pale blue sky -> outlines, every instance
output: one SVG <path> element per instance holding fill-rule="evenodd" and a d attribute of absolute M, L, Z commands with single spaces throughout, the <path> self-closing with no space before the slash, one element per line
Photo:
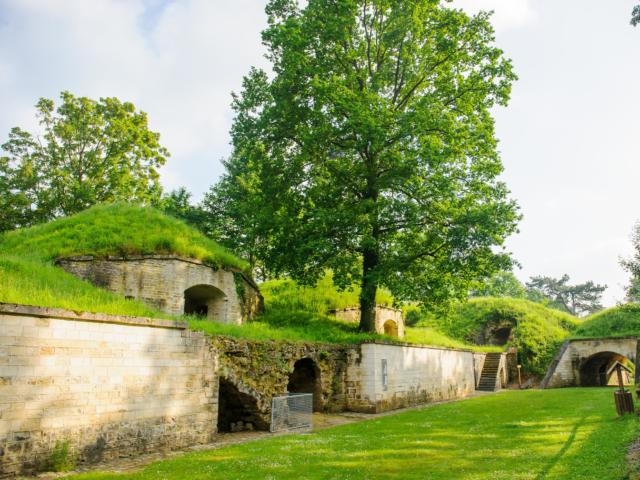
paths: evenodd
<path fill-rule="evenodd" d="M 507 243 L 524 268 L 516 274 L 523 280 L 534 274 L 557 275 L 569 273 L 575 281 L 591 280 L 608 284 L 607 305 L 621 299 L 626 276 L 618 264 L 618 256 L 630 254 L 629 235 L 634 222 L 640 219 L 640 94 L 640 30 L 628 26 L 633 0 L 456 0 L 454 4 L 469 10 L 494 9 L 498 43 L 512 59 L 521 80 L 515 85 L 511 105 L 496 112 L 497 128 L 505 171 L 504 177 L 525 214 L 520 233 Z M 5 139 L 10 126 L 34 127 L 33 106 L 39 96 L 54 97 L 63 89 L 91 97 L 114 96 L 131 101 L 148 113 L 153 127 L 173 154 L 161 175 L 166 188 L 185 185 L 199 197 L 223 171 L 219 160 L 229 153 L 230 91 L 238 89 L 242 78 L 251 65 L 265 65 L 259 34 L 265 23 L 262 0 L 0 0 L 0 142 Z"/>

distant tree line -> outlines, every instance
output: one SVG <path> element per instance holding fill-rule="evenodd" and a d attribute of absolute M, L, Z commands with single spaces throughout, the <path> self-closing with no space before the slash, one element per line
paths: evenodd
<path fill-rule="evenodd" d="M 571 314 L 577 316 L 583 316 L 593 313 L 602 309 L 601 298 L 607 286 L 596 284 L 592 281 L 579 284 L 570 284 L 570 277 L 566 274 L 559 278 L 544 276 L 534 276 L 524 285 L 518 280 L 512 272 L 500 272 L 476 288 L 471 290 L 470 296 L 512 297 L 517 298 L 525 298 Z"/>

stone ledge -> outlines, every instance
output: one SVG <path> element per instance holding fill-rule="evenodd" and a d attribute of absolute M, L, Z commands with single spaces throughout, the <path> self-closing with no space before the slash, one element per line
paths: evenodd
<path fill-rule="evenodd" d="M 241 274 L 244 280 L 259 292 L 258 287 L 254 280 L 239 268 L 223 265 L 217 265 L 197 259 L 174 254 L 136 254 L 134 255 L 109 255 L 105 256 L 83 255 L 56 258 L 55 263 L 63 261 L 76 262 L 91 262 L 95 260 L 102 260 L 118 262 L 149 260 L 171 260 L 205 266 L 217 270 L 221 269 L 226 271 L 235 272 Z"/>
<path fill-rule="evenodd" d="M 146 327 L 185 330 L 189 328 L 187 323 L 173 320 L 167 320 L 144 317 L 138 317 L 78 311 L 72 311 L 60 308 L 35 306 L 19 304 L 0 303 L 0 315 L 28 316 L 44 318 L 52 318 L 65 320 L 69 320 L 137 326 L 144 326 Z"/>
<path fill-rule="evenodd" d="M 452 347 L 436 346 L 432 345 L 411 343 L 405 342 L 400 342 L 377 340 L 366 340 L 362 342 L 361 341 L 360 345 L 366 345 L 370 344 L 390 346 L 407 347 L 420 348 L 424 348 L 449 351 L 462 352 L 477 353 L 482 354 L 491 353 L 493 352 L 487 352 L 475 351 L 470 349 L 456 348 Z M 503 354 L 507 352 L 505 352 L 498 352 Z"/>

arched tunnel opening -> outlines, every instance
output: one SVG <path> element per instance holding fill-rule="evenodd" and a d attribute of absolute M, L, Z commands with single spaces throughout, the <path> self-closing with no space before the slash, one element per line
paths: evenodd
<path fill-rule="evenodd" d="M 482 344 L 498 346 L 506 346 L 512 339 L 513 329 L 513 325 L 503 322 L 488 324 L 485 328 L 481 336 L 479 344 Z"/>
<path fill-rule="evenodd" d="M 313 394 L 313 412 L 319 412 L 323 410 L 323 404 L 321 378 L 321 373 L 315 362 L 309 358 L 304 358 L 295 362 L 293 371 L 289 376 L 289 380 L 287 388 L 288 393 L 309 393 Z"/>
<path fill-rule="evenodd" d="M 220 377 L 219 384 L 218 422 L 217 424 L 218 432 L 234 432 L 250 430 L 269 430 L 269 425 L 261 417 L 257 404 L 257 400 L 252 396 L 242 392 L 228 379 Z"/>
<path fill-rule="evenodd" d="M 616 365 L 620 364 L 623 377 L 623 383 L 630 384 L 633 379 L 634 365 L 627 357 L 619 353 L 607 351 L 608 352 L 600 352 L 591 356 L 585 360 L 580 368 L 580 386 L 588 387 L 591 386 L 598 386 L 617 385 L 617 381 Z"/>
<path fill-rule="evenodd" d="M 388 320 L 383 324 L 384 334 L 388 336 L 397 337 L 398 335 L 398 327 L 396 322 L 392 320 Z"/>
<path fill-rule="evenodd" d="M 224 293 L 217 288 L 210 285 L 195 285 L 185 290 L 184 295 L 184 313 L 188 315 L 193 315 L 201 318 L 223 322 L 226 320 L 226 297 Z"/>

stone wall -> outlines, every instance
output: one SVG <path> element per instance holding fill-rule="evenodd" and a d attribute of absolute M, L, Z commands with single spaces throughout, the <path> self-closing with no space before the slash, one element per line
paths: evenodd
<path fill-rule="evenodd" d="M 396 309 L 382 305 L 377 305 L 375 312 L 375 331 L 380 334 L 384 334 L 400 338 L 404 338 L 405 332 L 405 323 L 402 310 Z M 360 322 L 360 308 L 356 307 L 341 309 L 330 312 L 339 319 L 354 323 Z M 385 327 L 389 321 L 393 324 L 391 330 Z"/>
<path fill-rule="evenodd" d="M 155 308 L 172 315 L 180 315 L 185 313 L 185 292 L 192 287 L 210 286 L 211 294 L 207 297 L 207 290 L 203 288 L 197 294 L 203 298 L 199 302 L 208 307 L 208 318 L 223 323 L 240 324 L 254 317 L 262 308 L 262 298 L 255 283 L 243 273 L 232 269 L 220 269 L 209 266 L 200 261 L 172 256 L 141 256 L 97 258 L 86 256 L 58 259 L 57 265 L 74 275 L 101 287 L 124 296 L 140 300 Z"/>
<path fill-rule="evenodd" d="M 232 431 L 247 429 L 268 429 L 272 397 L 307 388 L 314 393 L 314 410 L 328 412 L 344 411 L 379 412 L 429 402 L 463 397 L 474 391 L 476 371 L 480 371 L 483 354 L 441 348 L 375 343 L 344 345 L 274 341 L 254 341 L 224 337 L 207 337 L 179 322 L 72 312 L 56 309 L 0 304 L 0 476 L 36 470 L 44 466 L 57 442 L 68 441 L 83 463 L 153 451 L 178 448 L 212 441 L 220 424 Z M 383 359 L 386 363 L 386 387 L 383 383 Z"/>
<path fill-rule="evenodd" d="M 402 346 L 376 343 L 361 344 L 359 357 L 352 357 L 347 374 L 347 383 L 348 391 L 347 406 L 349 410 L 374 413 L 425 403 L 464 397 L 474 392 L 476 384 L 474 372 L 474 354 L 470 351 L 418 346 L 406 344 Z"/>
<path fill-rule="evenodd" d="M 607 360 L 606 355 L 610 356 L 614 361 L 618 356 L 626 358 L 637 366 L 639 342 L 637 337 L 624 337 L 622 338 L 600 338 L 568 340 L 562 345 L 551 364 L 541 384 L 541 388 L 552 388 L 582 385 L 581 373 L 589 360 L 598 355 L 606 356 L 603 360 Z M 636 367 L 636 382 L 640 373 Z"/>
<path fill-rule="evenodd" d="M 315 401 L 318 410 L 326 412 L 338 412 L 346 409 L 346 395 L 345 391 L 347 368 L 351 352 L 357 350 L 358 346 L 349 346 L 329 344 L 264 341 L 260 342 L 227 337 L 213 337 L 212 342 L 213 355 L 218 356 L 220 361 L 219 376 L 229 381 L 240 391 L 255 400 L 254 413 L 265 424 L 270 423 L 271 401 L 274 396 L 286 394 L 289 380 L 297 361 L 307 358 L 313 361 L 319 371 L 319 382 L 321 397 Z"/>
<path fill-rule="evenodd" d="M 38 469 L 45 465 L 56 442 L 69 441 L 81 461 L 92 462 L 115 457 L 209 442 L 215 432 L 217 409 L 216 361 L 203 335 L 186 329 L 186 325 L 176 322 L 92 314 L 76 314 L 64 310 L 0 304 L 0 476 Z"/>

